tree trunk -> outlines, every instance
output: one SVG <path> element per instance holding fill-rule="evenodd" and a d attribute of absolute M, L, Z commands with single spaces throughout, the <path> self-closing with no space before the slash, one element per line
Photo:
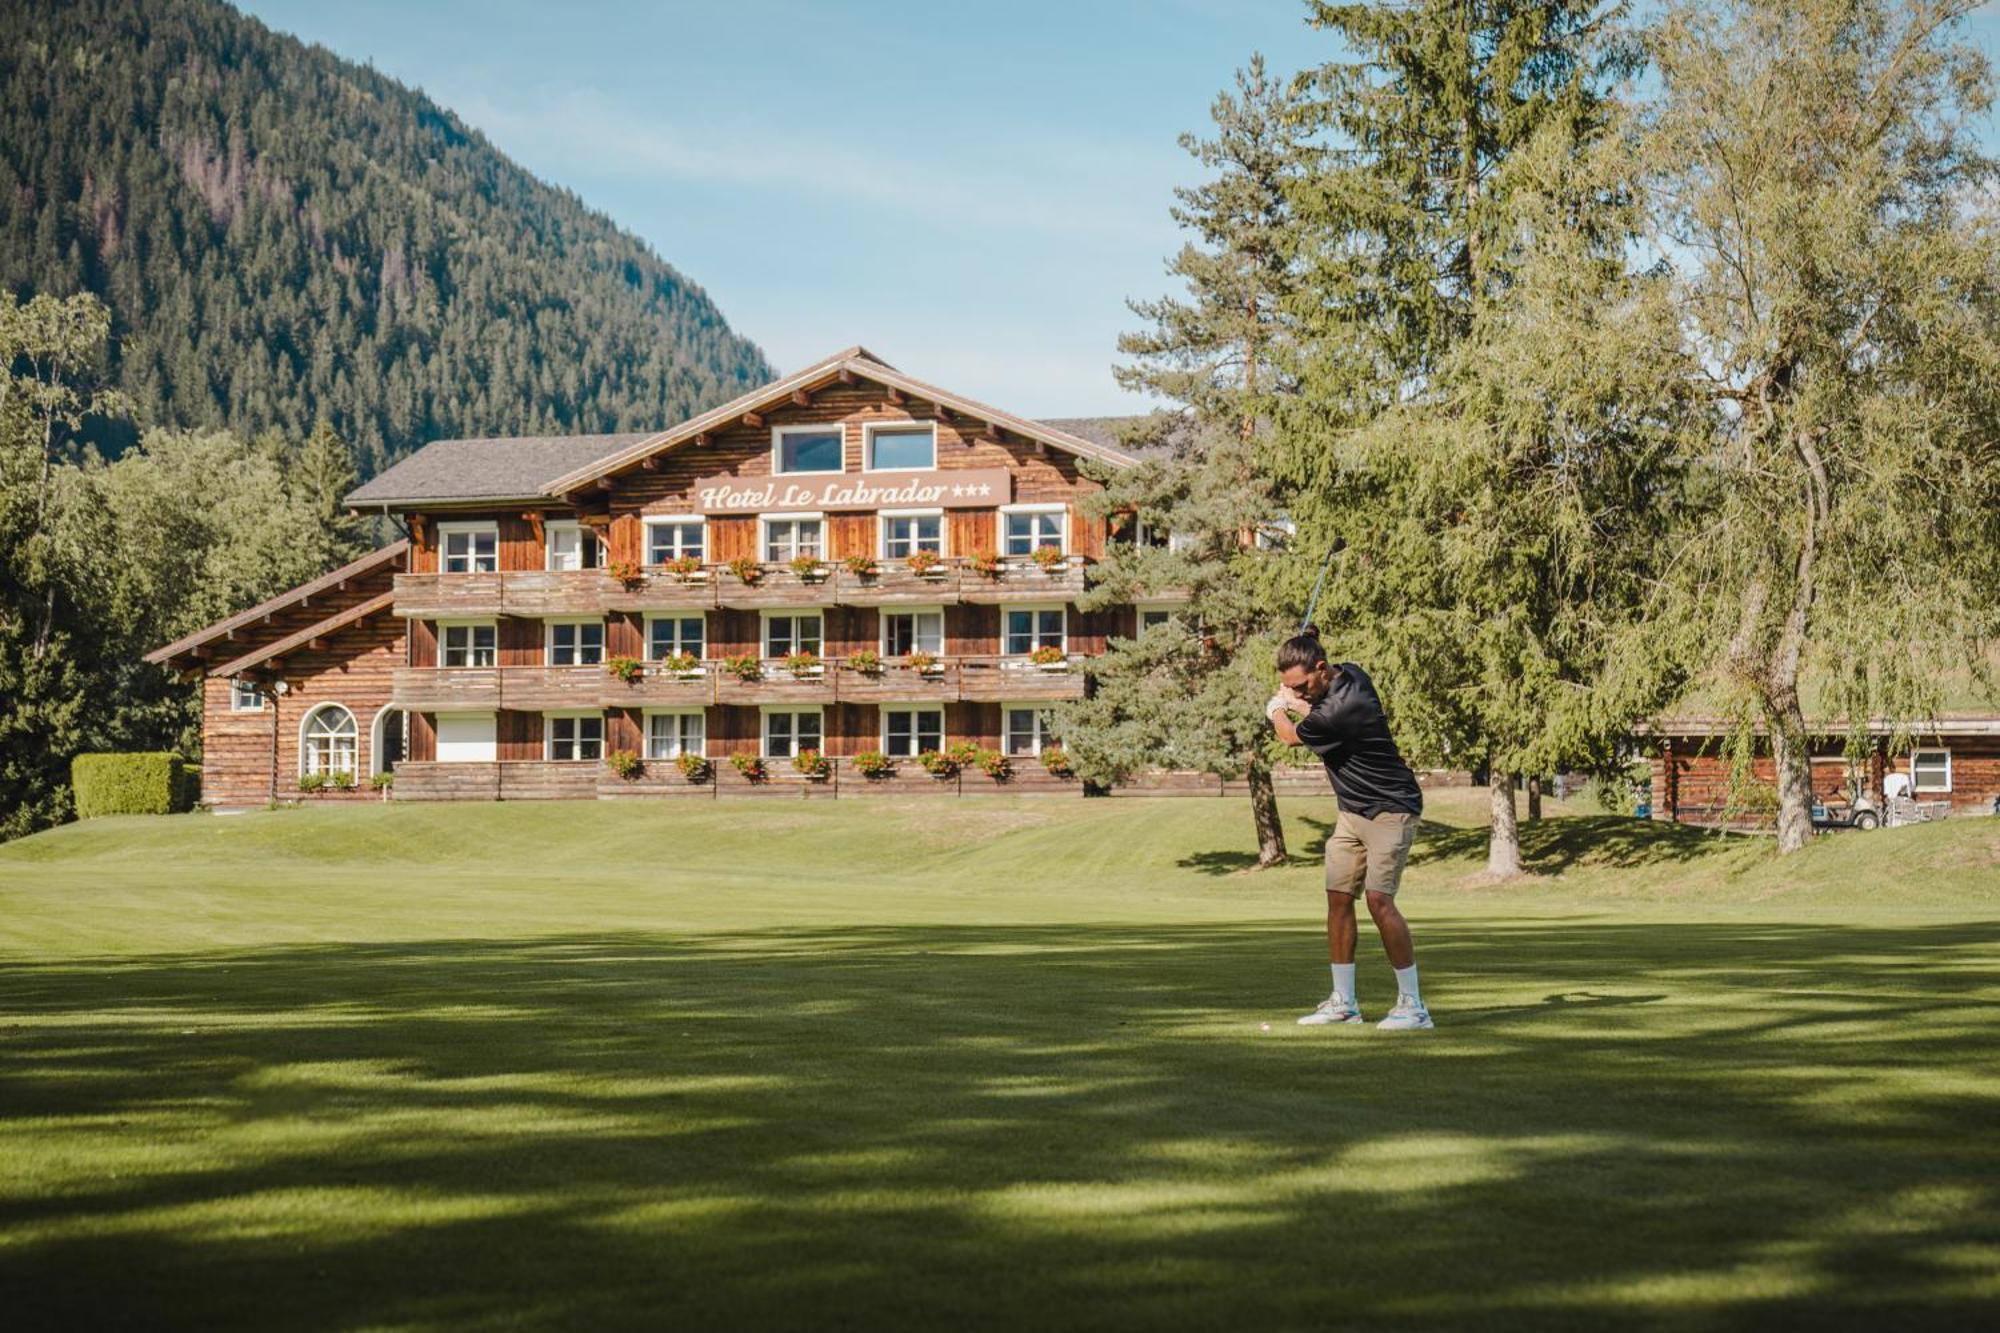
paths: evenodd
<path fill-rule="evenodd" d="M 1526 782 L 1527 804 L 1527 817 L 1532 822 L 1539 821 L 1542 817 L 1542 779 L 1537 775 L 1528 777 Z"/>
<path fill-rule="evenodd" d="M 1489 788 L 1491 819 L 1487 873 L 1495 878 L 1510 878 L 1520 875 L 1522 868 L 1515 804 L 1515 785 L 1513 776 L 1496 767 L 1490 775 Z"/>
<path fill-rule="evenodd" d="M 1261 869 L 1284 864 L 1288 858 L 1270 767 L 1261 755 L 1253 755 L 1246 766 L 1246 779 L 1259 847 L 1257 865 Z"/>
<path fill-rule="evenodd" d="M 1790 853 L 1804 848 L 1812 837 L 1811 809 L 1812 797 L 1809 743 L 1801 710 L 1794 698 L 1790 707 L 1771 715 L 1771 737 L 1778 795 L 1777 836 L 1780 853 Z"/>

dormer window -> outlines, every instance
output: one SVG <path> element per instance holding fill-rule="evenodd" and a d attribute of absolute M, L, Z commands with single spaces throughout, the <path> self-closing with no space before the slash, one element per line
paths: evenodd
<path fill-rule="evenodd" d="M 844 430 L 838 423 L 830 425 L 776 427 L 773 431 L 773 472 L 780 474 L 838 473 L 844 471 Z"/>
<path fill-rule="evenodd" d="M 454 523 L 439 525 L 441 570 L 447 574 L 488 572 L 497 572 L 498 529 L 495 523 Z"/>
<path fill-rule="evenodd" d="M 545 524 L 546 569 L 553 571 L 592 569 L 599 567 L 599 545 L 596 534 L 578 522 L 566 520 L 552 520 Z"/>
<path fill-rule="evenodd" d="M 928 423 L 896 423 L 864 426 L 864 470 L 873 471 L 929 470 L 936 467 L 936 444 L 935 425 Z"/>

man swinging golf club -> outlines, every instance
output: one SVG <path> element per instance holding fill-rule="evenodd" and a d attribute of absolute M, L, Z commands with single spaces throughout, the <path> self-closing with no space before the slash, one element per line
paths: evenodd
<path fill-rule="evenodd" d="M 1324 849 L 1328 944 L 1333 993 L 1312 1012 L 1297 1020 L 1302 1025 L 1361 1024 L 1355 981 L 1356 897 L 1364 895 L 1395 974 L 1399 991 L 1395 1005 L 1377 1025 L 1382 1030 L 1430 1029 L 1434 1023 L 1421 998 L 1410 931 L 1394 900 L 1423 806 L 1420 786 L 1391 738 L 1378 694 L 1370 678 L 1355 663 L 1330 664 L 1313 625 L 1281 644 L 1277 658 L 1280 687 L 1265 708 L 1281 740 L 1309 748 L 1323 760 L 1339 803 L 1338 819 Z"/>

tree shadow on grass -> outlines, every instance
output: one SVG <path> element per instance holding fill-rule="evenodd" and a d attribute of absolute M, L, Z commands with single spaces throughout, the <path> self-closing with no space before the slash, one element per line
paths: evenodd
<path fill-rule="evenodd" d="M 279 948 L 0 968 L 0 1301 L 11 1327 L 663 1326 L 978 1327 L 1335 1326 L 1592 1328 L 1633 1316 L 1718 1326 L 1971 1321 L 1981 1300 L 1951 1259 L 1999 1243 L 1987 1086 L 1969 1077 L 2000 1057 L 1991 1009 L 2000 927 L 1539 923 L 1428 927 L 1425 976 L 1443 1026 L 1419 1037 L 1295 1028 L 1288 1019 L 1319 983 L 1310 927 L 920 926 L 676 935 L 642 932 Z"/>
<path fill-rule="evenodd" d="M 1557 875 L 1582 863 L 1622 869 L 1687 862 L 1716 853 L 1721 845 L 1715 832 L 1662 821 L 1605 815 L 1572 816 L 1523 822 L 1519 825 L 1524 867 L 1530 873 Z M 1461 827 L 1423 819 L 1409 857 L 1410 865 L 1442 865 L 1453 861 L 1484 862 L 1489 834 L 1485 826 Z M 1178 867 L 1217 876 L 1244 871 L 1257 864 L 1254 851 L 1216 850 L 1195 853 L 1177 860 Z M 1311 864 L 1319 860 L 1336 821 L 1303 814 L 1296 820 L 1315 832 L 1305 853 L 1293 853 L 1290 864 Z"/>

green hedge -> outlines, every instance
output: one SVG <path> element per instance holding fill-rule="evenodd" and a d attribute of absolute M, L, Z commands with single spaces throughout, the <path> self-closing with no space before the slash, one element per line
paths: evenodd
<path fill-rule="evenodd" d="M 79 754 L 72 762 L 71 777 L 77 816 L 82 819 L 119 814 L 163 814 L 189 810 L 198 789 L 198 767 L 192 776 L 178 755 L 165 752 Z"/>

